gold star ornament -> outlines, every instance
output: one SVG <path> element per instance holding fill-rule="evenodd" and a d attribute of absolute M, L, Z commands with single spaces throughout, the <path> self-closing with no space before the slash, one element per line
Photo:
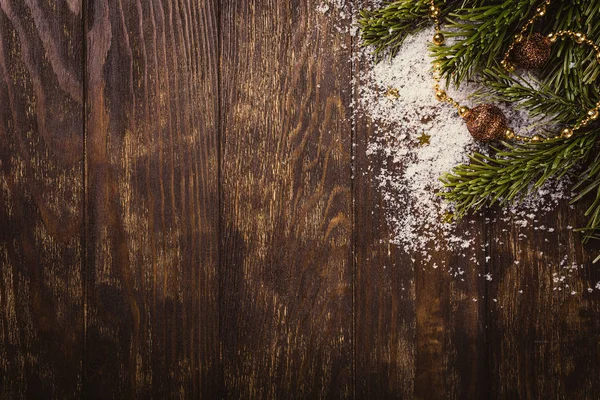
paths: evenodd
<path fill-rule="evenodd" d="M 426 134 L 424 131 L 418 138 L 421 147 L 422 146 L 429 145 L 431 136 Z"/>
<path fill-rule="evenodd" d="M 389 87 L 385 93 L 384 96 L 391 100 L 394 100 L 399 98 L 400 96 L 399 92 L 397 88 Z"/>

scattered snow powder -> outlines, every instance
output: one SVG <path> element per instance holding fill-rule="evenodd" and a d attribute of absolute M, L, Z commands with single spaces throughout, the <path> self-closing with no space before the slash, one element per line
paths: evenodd
<path fill-rule="evenodd" d="M 476 143 L 469 134 L 462 120 L 449 105 L 437 101 L 433 94 L 430 59 L 426 45 L 433 34 L 433 29 L 426 29 L 419 33 L 408 37 L 397 56 L 390 61 L 374 64 L 361 78 L 359 93 L 361 111 L 366 112 L 380 129 L 368 145 L 367 154 L 381 169 L 368 171 L 374 175 L 387 206 L 386 215 L 393 234 L 391 241 L 413 256 L 420 255 L 424 265 L 434 260 L 430 253 L 436 250 L 448 250 L 460 253 L 467 257 L 466 252 L 474 250 L 476 231 L 465 228 L 464 223 L 459 230 L 451 219 L 453 208 L 436 194 L 444 188 L 439 178 L 454 167 L 468 161 L 468 155 L 474 151 L 486 153 L 487 147 Z M 551 182 L 519 205 L 504 209 L 497 218 L 510 219 L 519 226 L 527 227 L 542 213 L 552 210 L 559 201 L 569 195 L 566 182 Z M 528 118 L 524 113 L 499 105 L 503 110 L 517 131 L 529 131 Z M 463 84 L 460 89 L 448 89 L 449 94 L 460 103 L 471 104 L 468 98 L 478 86 Z M 537 230 L 554 231 L 554 227 L 538 226 Z"/>

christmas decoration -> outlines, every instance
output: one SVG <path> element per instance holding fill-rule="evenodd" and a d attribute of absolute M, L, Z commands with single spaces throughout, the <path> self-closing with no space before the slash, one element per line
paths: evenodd
<path fill-rule="evenodd" d="M 422 146 L 429 145 L 430 143 L 431 136 L 426 134 L 424 131 L 418 138 L 419 142 L 420 145 Z"/>
<path fill-rule="evenodd" d="M 487 104 L 483 104 L 465 112 L 463 117 L 466 122 L 468 130 L 475 139 L 482 141 L 488 141 L 497 140 L 505 136 L 508 129 L 506 118 L 500 109 L 493 105 Z"/>
<path fill-rule="evenodd" d="M 527 37 L 524 36 L 536 20 L 546 15 L 547 8 L 552 0 L 545 0 L 535 11 L 534 15 L 524 24 L 507 49 L 501 64 L 508 73 L 514 72 L 514 67 L 509 60 L 513 59 L 521 66 L 527 68 L 537 68 L 543 66 L 547 61 L 550 55 L 550 46 L 560 38 L 570 38 L 579 45 L 589 45 L 596 54 L 597 59 L 600 55 L 600 47 L 590 40 L 582 32 L 574 32 L 570 30 L 551 33 L 546 37 L 538 33 L 531 34 Z M 492 105 L 477 106 L 472 112 L 465 111 L 465 107 L 461 105 L 447 95 L 440 85 L 441 76 L 439 63 L 435 63 L 433 69 L 435 82 L 436 98 L 440 101 L 447 102 L 454 106 L 467 123 L 468 129 L 474 138 L 481 141 L 489 141 L 501 139 L 516 140 L 526 142 L 540 142 L 547 139 L 538 134 L 531 137 L 523 136 L 517 134 L 507 126 L 506 119 L 499 108 Z M 430 0 L 429 13 L 434 22 L 436 32 L 433 37 L 432 42 L 439 47 L 444 44 L 444 36 L 441 32 L 440 10 L 436 5 L 434 0 Z M 588 111 L 588 115 L 572 127 L 565 128 L 556 136 L 570 138 L 574 132 L 586 126 L 591 122 L 590 113 L 597 113 L 600 109 L 600 101 L 594 107 Z"/>
<path fill-rule="evenodd" d="M 585 240 L 600 238 L 600 158 L 596 149 L 599 132 L 600 96 L 597 83 L 600 78 L 600 0 L 489 0 L 450 0 L 446 1 L 416 0 L 403 0 L 389 3 L 379 9 L 362 11 L 359 20 L 363 44 L 373 46 L 376 62 L 395 55 L 406 37 L 433 23 L 436 30 L 431 39 L 430 51 L 434 61 L 435 97 L 454 106 L 465 121 L 468 130 L 479 140 L 489 141 L 500 138 L 505 146 L 494 145 L 491 155 L 472 154 L 471 163 L 459 166 L 441 178 L 449 191 L 441 194 L 454 204 L 456 217 L 488 205 L 517 201 L 532 190 L 541 186 L 552 178 L 574 173 L 576 165 L 584 165 L 583 172 L 577 174 L 573 204 L 588 194 L 597 197 L 586 212 L 590 222 L 582 230 Z M 526 110 L 538 126 L 536 134 L 528 137 L 515 133 L 501 114 L 496 112 L 490 102 L 503 102 L 507 105 Z M 481 83 L 481 88 L 473 98 L 484 101 L 471 109 L 454 101 L 447 93 L 447 85 L 458 86 L 467 80 Z"/>
<path fill-rule="evenodd" d="M 551 53 L 551 46 L 552 44 L 551 39 L 537 32 L 525 38 L 521 37 L 519 41 L 517 41 L 514 47 L 510 61 L 523 68 L 528 69 L 535 69 L 542 68 L 549 60 Z"/>

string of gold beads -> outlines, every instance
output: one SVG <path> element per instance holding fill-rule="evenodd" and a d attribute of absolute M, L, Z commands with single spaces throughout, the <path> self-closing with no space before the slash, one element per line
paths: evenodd
<path fill-rule="evenodd" d="M 569 138 L 573 136 L 576 131 L 599 119 L 600 115 L 600 100 L 593 109 L 588 110 L 582 120 L 573 126 L 562 129 L 559 135 L 554 137 L 544 137 L 538 134 L 531 137 L 518 135 L 512 128 L 507 127 L 502 135 L 505 139 L 524 142 L 537 143 L 556 138 Z M 538 18 L 545 16 L 546 12 L 551 0 L 544 0 L 541 6 L 537 8 L 535 13 L 519 31 L 509 46 L 501 62 L 502 67 L 509 72 L 513 72 L 515 68 L 509 60 L 510 55 L 517 44 L 522 43 L 528 30 Z M 435 84 L 434 87 L 436 97 L 439 101 L 446 102 L 452 105 L 457 109 L 459 116 L 467 121 L 472 111 L 468 107 L 461 105 L 449 96 L 440 86 L 441 74 L 441 64 L 435 63 L 433 68 Z M 546 38 L 547 42 L 553 44 L 560 38 L 569 37 L 573 39 L 576 44 L 583 45 L 587 45 L 594 49 L 596 54 L 595 59 L 600 64 L 600 46 L 588 39 L 584 33 L 567 30 L 549 34 Z M 444 36 L 440 31 L 440 27 L 441 23 L 440 19 L 441 11 L 435 4 L 434 0 L 431 0 L 429 11 L 431 17 L 434 21 L 436 31 L 432 39 L 433 44 L 440 46 L 443 45 L 445 40 Z M 468 127 L 474 137 L 476 136 L 467 122 Z M 489 105 L 482 105 L 485 107 L 497 108 L 497 107 Z M 482 107 L 479 106 L 474 109 Z"/>

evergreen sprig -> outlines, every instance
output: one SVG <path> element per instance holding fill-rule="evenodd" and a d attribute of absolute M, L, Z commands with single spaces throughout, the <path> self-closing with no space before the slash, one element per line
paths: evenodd
<path fill-rule="evenodd" d="M 376 59 L 379 60 L 386 56 L 394 57 L 408 34 L 415 32 L 421 29 L 429 23 L 427 18 L 430 2 L 427 0 L 416 0 L 412 1 L 399 1 L 393 2 L 382 8 L 374 10 L 361 10 L 358 22 L 361 28 L 361 37 L 365 46 L 373 46 Z"/>
<path fill-rule="evenodd" d="M 541 0 L 476 0 L 448 1 L 434 0 L 441 9 L 444 20 L 443 33 L 448 40 L 446 46 L 430 46 L 433 61 L 440 63 L 442 73 L 448 84 L 459 85 L 468 79 L 482 82 L 482 89 L 475 93 L 475 99 L 502 101 L 527 111 L 531 117 L 557 124 L 573 125 L 582 119 L 584 111 L 594 107 L 600 100 L 597 82 L 600 78 L 600 65 L 594 61 L 594 52 L 586 47 L 576 45 L 570 40 L 561 40 L 552 46 L 551 62 L 533 75 L 507 74 L 497 65 L 517 32 L 539 5 Z M 558 139 L 537 143 L 513 145 L 504 142 L 502 148 L 492 148 L 492 155 L 472 154 L 470 164 L 461 165 L 441 178 L 448 190 L 441 195 L 456 205 L 456 214 L 460 216 L 488 205 L 515 201 L 552 178 L 570 174 L 577 164 L 587 161 L 587 166 L 577 180 L 574 203 L 587 196 L 593 197 L 593 202 L 586 212 L 589 221 L 586 227 L 581 229 L 585 240 L 600 239 L 600 154 L 592 157 L 600 134 L 600 125 L 597 121 L 584 135 L 580 130 L 571 139 Z M 429 1 L 419 0 L 400 0 L 387 3 L 382 9 L 362 12 L 359 22 L 364 44 L 372 46 L 379 61 L 386 55 L 394 56 L 407 35 L 428 26 L 432 22 L 428 15 Z M 544 34 L 561 30 L 584 32 L 587 37 L 600 44 L 600 0 L 553 0 L 544 19 L 535 24 L 534 29 Z"/>
<path fill-rule="evenodd" d="M 582 110 L 592 108 L 593 104 L 589 99 L 581 98 L 570 100 L 557 94 L 555 89 L 542 82 L 534 76 L 530 75 L 526 77 L 514 74 L 508 75 L 499 67 L 484 70 L 480 75 L 481 88 L 472 95 L 473 100 L 486 101 L 497 101 L 509 103 L 518 109 L 526 110 L 532 118 L 542 117 L 546 120 L 551 120 L 556 123 L 567 124 L 573 123 L 582 117 Z"/>
<path fill-rule="evenodd" d="M 470 157 L 471 163 L 455 167 L 452 172 L 448 173 L 442 177 L 442 182 L 450 190 L 439 194 L 455 204 L 457 217 L 462 217 L 470 210 L 478 210 L 485 206 L 492 205 L 497 203 L 502 204 L 516 200 L 542 185 L 551 178 L 560 178 L 569 172 L 572 167 L 589 156 L 595 145 L 596 135 L 591 133 L 575 136 L 569 139 L 555 139 L 539 143 L 522 144 L 518 145 L 504 143 L 505 149 L 494 149 L 496 153 L 492 157 L 476 153 Z"/>

